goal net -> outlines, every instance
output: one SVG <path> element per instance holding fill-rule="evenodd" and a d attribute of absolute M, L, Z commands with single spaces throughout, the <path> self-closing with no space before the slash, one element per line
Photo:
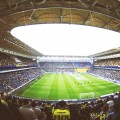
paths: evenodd
<path fill-rule="evenodd" d="M 85 93 L 80 93 L 79 98 L 80 99 L 86 99 L 95 98 L 95 96 L 94 92 L 89 92 Z"/>

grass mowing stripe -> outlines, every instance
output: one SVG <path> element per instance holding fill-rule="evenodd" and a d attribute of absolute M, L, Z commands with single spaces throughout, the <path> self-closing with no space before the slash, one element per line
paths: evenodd
<path fill-rule="evenodd" d="M 77 91 L 77 89 L 74 89 L 76 88 L 71 85 L 71 79 L 67 74 L 63 75 L 65 76 L 65 78 L 64 82 L 66 87 L 67 93 L 69 97 L 69 99 L 74 99 L 78 98 Z"/>
<path fill-rule="evenodd" d="M 32 98 L 32 96 L 38 97 L 40 94 L 41 98 L 43 96 L 45 99 L 46 95 L 46 91 L 45 93 L 44 88 L 42 88 L 44 85 L 47 86 L 46 83 L 47 82 L 47 78 L 49 78 L 49 75 L 48 74 L 44 76 L 34 84 L 32 85 L 31 86 L 28 90 L 27 92 L 25 90 L 26 93 L 24 94 L 22 95 Z M 47 91 L 48 88 L 47 87 L 45 88 Z M 26 94 L 28 93 L 29 91 L 29 94 Z M 45 94 L 42 94 L 43 93 Z M 39 98 L 40 98 L 40 97 L 39 96 Z"/>
<path fill-rule="evenodd" d="M 53 77 L 51 78 L 53 82 L 52 83 L 51 88 L 49 92 L 48 99 L 52 100 L 57 99 L 58 99 L 58 95 L 57 91 L 58 93 L 57 87 L 58 89 L 57 85 L 58 87 L 58 82 L 57 75 L 53 75 Z M 55 91 L 56 91 L 56 92 L 55 93 Z"/>
<path fill-rule="evenodd" d="M 23 92 L 22 96 L 26 96 L 27 92 L 31 91 L 29 90 L 31 89 L 33 89 L 31 88 L 35 86 L 33 85 L 37 86 L 35 85 L 39 82 L 37 81 L 34 83 L 27 89 Z M 28 85 L 29 85 L 29 84 L 28 83 Z"/>
<path fill-rule="evenodd" d="M 69 99 L 68 93 L 67 92 L 66 87 L 64 83 L 64 79 L 66 79 L 62 76 L 65 74 L 59 74 L 58 78 L 59 76 L 58 87 L 58 95 L 60 99 Z"/>
<path fill-rule="evenodd" d="M 47 85 L 43 85 L 45 86 L 43 87 L 47 86 L 47 90 L 44 88 L 43 91 L 46 91 L 46 99 L 50 98 L 49 97 L 50 92 L 51 90 L 52 84 L 54 80 L 54 78 L 53 80 L 54 76 L 51 76 L 50 73 L 47 79 L 46 84 Z"/>
<path fill-rule="evenodd" d="M 65 74 L 61 77 L 63 77 L 63 83 L 65 86 L 67 97 L 67 99 L 70 99 L 70 91 L 68 91 L 68 89 L 72 89 L 71 86 L 70 87 L 68 80 L 67 82 L 68 77 L 66 80 L 66 74 Z M 66 85 L 66 83 L 67 83 L 67 84 Z"/>

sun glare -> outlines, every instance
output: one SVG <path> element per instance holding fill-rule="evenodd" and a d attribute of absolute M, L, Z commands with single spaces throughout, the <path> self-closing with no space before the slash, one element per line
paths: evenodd
<path fill-rule="evenodd" d="M 11 30 L 11 33 L 12 35 L 20 40 L 30 46 L 44 55 L 54 55 L 73 56 L 87 56 L 102 52 L 108 50 L 115 48 L 120 47 L 120 33 L 104 29 L 100 28 L 93 27 L 80 25 L 64 24 L 42 24 L 38 25 L 33 25 L 17 27 Z"/>

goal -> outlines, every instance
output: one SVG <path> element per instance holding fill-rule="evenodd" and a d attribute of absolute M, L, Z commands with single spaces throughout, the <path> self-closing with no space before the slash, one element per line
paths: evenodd
<path fill-rule="evenodd" d="M 85 93 L 80 93 L 79 98 L 80 99 L 86 99 L 95 98 L 95 96 L 94 92 L 89 92 Z"/>

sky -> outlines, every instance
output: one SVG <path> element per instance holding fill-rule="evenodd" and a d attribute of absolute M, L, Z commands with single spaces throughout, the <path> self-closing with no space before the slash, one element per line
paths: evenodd
<path fill-rule="evenodd" d="M 23 26 L 17 27 L 11 30 L 11 33 L 12 35 L 20 40 L 30 46 L 44 55 L 71 56 L 87 56 L 91 55 L 115 48 L 120 47 L 120 33 L 109 30 L 104 29 L 95 27 L 86 26 L 82 25 L 64 24 L 41 24 L 37 25 L 33 25 Z"/>

